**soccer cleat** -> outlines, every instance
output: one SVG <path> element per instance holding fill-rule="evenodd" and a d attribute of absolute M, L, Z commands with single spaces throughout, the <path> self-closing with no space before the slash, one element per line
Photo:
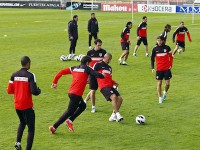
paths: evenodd
<path fill-rule="evenodd" d="M 15 147 L 16 150 L 22 150 L 21 144 L 22 143 L 16 142 L 14 147 Z"/>
<path fill-rule="evenodd" d="M 92 48 L 93 47 L 89 46 L 89 50 L 92 50 Z"/>
<path fill-rule="evenodd" d="M 69 131 L 72 132 L 74 132 L 73 125 L 72 121 L 69 119 L 68 118 L 65 122 L 67 126 Z"/>
<path fill-rule="evenodd" d="M 53 134 L 55 134 L 56 128 L 55 130 L 54 126 L 50 126 L 49 129 L 49 131 Z"/>
<path fill-rule="evenodd" d="M 133 56 L 136 57 L 136 53 L 133 53 Z"/>
<path fill-rule="evenodd" d="M 92 108 L 91 113 L 95 113 L 96 112 L 96 108 Z"/>
<path fill-rule="evenodd" d="M 163 97 L 159 97 L 159 103 L 163 103 Z"/>
<path fill-rule="evenodd" d="M 112 121 L 116 121 L 117 119 L 117 117 L 115 113 L 112 113 L 109 119 L 110 123 Z"/>
<path fill-rule="evenodd" d="M 119 57 L 118 62 L 121 66 L 122 62 L 121 57 L 120 59 Z"/>
<path fill-rule="evenodd" d="M 117 122 L 121 122 L 123 119 L 123 118 L 119 113 L 117 114 L 116 115 L 116 120 Z"/>
<path fill-rule="evenodd" d="M 123 60 L 122 65 L 128 65 L 125 60 L 124 62 Z"/>
<path fill-rule="evenodd" d="M 150 54 L 146 53 L 146 57 L 149 57 L 149 55 Z"/>

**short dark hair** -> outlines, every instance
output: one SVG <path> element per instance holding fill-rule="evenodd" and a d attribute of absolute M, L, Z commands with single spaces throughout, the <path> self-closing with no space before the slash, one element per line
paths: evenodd
<path fill-rule="evenodd" d="M 171 25 L 167 24 L 165 25 L 165 29 L 167 29 L 171 28 Z"/>
<path fill-rule="evenodd" d="M 163 42 L 165 40 L 163 36 L 158 36 L 157 39 L 161 39 Z"/>
<path fill-rule="evenodd" d="M 127 26 L 132 24 L 132 22 L 131 22 L 127 22 L 126 27 L 129 27 Z"/>
<path fill-rule="evenodd" d="M 143 16 L 142 20 L 143 19 L 146 19 L 147 17 L 148 16 Z"/>
<path fill-rule="evenodd" d="M 87 61 L 89 63 L 92 61 L 90 57 L 88 56 L 84 56 L 81 60 L 81 64 L 82 64 L 86 65 Z"/>
<path fill-rule="evenodd" d="M 96 45 L 98 43 L 102 43 L 101 39 L 95 39 L 94 44 Z"/>
<path fill-rule="evenodd" d="M 95 13 L 91 13 L 91 15 L 95 15 Z"/>
<path fill-rule="evenodd" d="M 78 17 L 78 15 L 74 15 L 73 18 L 74 19 Z"/>
<path fill-rule="evenodd" d="M 22 57 L 21 58 L 21 65 L 23 66 L 25 66 L 32 61 L 30 59 L 28 56 L 24 56 Z"/>

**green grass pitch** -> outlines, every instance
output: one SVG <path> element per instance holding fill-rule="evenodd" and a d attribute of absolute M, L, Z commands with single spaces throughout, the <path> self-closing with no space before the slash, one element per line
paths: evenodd
<path fill-rule="evenodd" d="M 195 150 L 199 149 L 200 133 L 200 110 L 199 112 L 200 104 L 199 95 L 200 53 L 199 45 L 200 37 L 200 15 L 195 15 L 195 24 L 192 24 L 192 14 L 176 14 L 134 13 L 133 27 L 131 30 L 131 48 L 127 66 L 121 66 L 116 63 L 122 52 L 120 44 L 120 34 L 126 23 L 131 20 L 131 13 L 105 12 L 96 11 L 96 16 L 99 22 L 100 30 L 99 37 L 103 42 L 103 48 L 113 54 L 113 59 L 110 64 L 113 68 L 113 78 L 120 84 L 119 91 L 124 100 L 120 111 L 124 118 L 123 123 L 107 122 L 112 110 L 111 103 L 107 102 L 98 90 L 96 99 L 97 113 L 91 114 L 91 103 L 87 103 L 87 108 L 74 122 L 75 133 L 69 133 L 64 123 L 59 127 L 55 135 L 50 134 L 48 127 L 54 123 L 67 108 L 69 99 L 68 100 L 67 92 L 71 82 L 71 75 L 63 76 L 58 84 L 58 90 L 53 90 L 50 88 L 53 77 L 60 69 L 80 64 L 74 61 L 62 62 L 59 59 L 62 54 L 68 55 L 69 43 L 66 29 L 68 21 L 72 18 L 70 12 L 63 10 L 7 9 L 0 9 L 0 138 L 0 150 L 7 150 L 14 149 L 14 145 L 16 137 L 17 127 L 19 122 L 13 106 L 13 96 L 6 93 L 7 84 L 10 77 L 11 73 L 20 69 L 20 57 L 27 54 L 32 59 L 31 72 L 36 73 L 37 83 L 43 93 L 37 97 L 33 97 L 36 116 L 36 132 L 33 146 L 33 150 L 76 150 L 80 149 L 89 150 L 91 149 L 108 150 Z M 158 104 L 158 100 L 156 86 L 155 74 L 151 74 L 150 59 L 145 57 L 144 45 L 140 46 L 136 58 L 132 56 L 133 50 L 136 43 L 136 29 L 145 14 L 148 18 L 148 35 L 149 51 L 150 53 L 156 41 L 156 37 L 162 32 L 164 27 L 167 23 L 172 25 L 172 30 L 168 35 L 168 39 L 167 43 L 173 51 L 175 45 L 171 40 L 173 32 L 178 26 L 180 21 L 184 21 L 190 32 L 193 42 L 189 43 L 186 36 L 186 51 L 180 55 L 175 55 L 174 63 L 172 71 L 173 76 L 167 99 L 163 104 Z M 74 11 L 73 13 L 79 16 L 78 26 L 79 32 L 79 38 L 76 50 L 76 54 L 86 54 L 88 47 L 88 43 L 87 22 L 90 17 L 90 11 Z M 135 117 L 140 114 L 144 115 L 146 118 L 146 125 L 137 125 L 135 122 Z M 22 142 L 23 149 L 25 150 L 27 131 L 26 127 Z M 83 98 L 84 98 L 89 90 L 87 85 Z"/>

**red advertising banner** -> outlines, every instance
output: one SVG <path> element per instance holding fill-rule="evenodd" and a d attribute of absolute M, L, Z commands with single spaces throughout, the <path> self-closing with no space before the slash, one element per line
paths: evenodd
<path fill-rule="evenodd" d="M 124 12 L 132 12 L 132 4 L 101 4 L 101 11 L 109 11 Z M 138 12 L 138 9 L 137 4 L 133 4 L 133 10 L 134 12 Z"/>

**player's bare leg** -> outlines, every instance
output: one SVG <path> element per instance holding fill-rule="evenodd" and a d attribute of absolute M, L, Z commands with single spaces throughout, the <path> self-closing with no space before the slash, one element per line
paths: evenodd
<path fill-rule="evenodd" d="M 174 56 L 178 49 L 179 49 L 179 45 L 176 45 L 176 46 L 172 54 Z"/>
<path fill-rule="evenodd" d="M 148 49 L 148 45 L 145 45 L 146 57 L 149 57 Z"/>
<path fill-rule="evenodd" d="M 122 103 L 122 98 L 117 99 L 119 98 L 114 94 L 113 93 L 110 97 L 111 101 L 112 99 L 113 112 L 111 116 L 112 116 L 114 112 L 116 114 L 115 118 L 116 116 L 116 121 L 119 122 L 123 120 L 123 117 L 120 115 L 119 110 L 120 107 Z M 110 122 L 110 117 L 109 120 Z"/>
<path fill-rule="evenodd" d="M 161 94 L 162 86 L 162 80 L 158 80 L 157 86 L 157 90 L 159 99 L 159 103 L 162 103 L 163 99 Z"/>
<path fill-rule="evenodd" d="M 165 87 L 163 93 L 163 100 L 165 100 L 167 95 L 167 92 L 170 86 L 170 80 L 166 80 Z"/>
<path fill-rule="evenodd" d="M 136 58 L 136 53 L 139 47 L 139 45 L 136 45 L 134 49 L 133 57 L 134 55 Z"/>
<path fill-rule="evenodd" d="M 92 107 L 92 111 L 90 111 L 94 113 L 96 110 L 95 106 L 95 102 L 96 96 L 95 98 L 96 90 L 91 90 L 90 99 L 91 97 Z"/>
<path fill-rule="evenodd" d="M 122 54 L 118 60 L 119 64 L 122 64 L 122 60 L 124 57 L 124 62 L 128 57 L 127 58 L 127 54 L 129 54 L 129 51 L 128 50 L 124 50 L 123 54 Z"/>

